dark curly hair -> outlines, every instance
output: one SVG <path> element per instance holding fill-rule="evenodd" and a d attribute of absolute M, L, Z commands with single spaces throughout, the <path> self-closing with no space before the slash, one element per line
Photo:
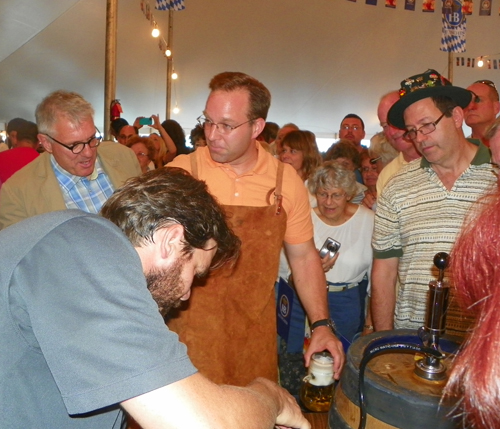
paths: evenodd
<path fill-rule="evenodd" d="M 229 261 L 233 262 L 237 259 L 241 242 L 228 225 L 224 211 L 217 201 L 208 191 L 205 182 L 196 179 L 183 169 L 172 167 L 164 167 L 130 179 L 108 199 L 101 209 L 100 214 L 122 229 L 134 246 L 140 246 L 144 243 L 153 241 L 154 234 L 159 229 L 174 224 L 179 224 L 183 226 L 185 243 L 184 254 L 191 254 L 195 248 L 204 249 L 209 239 L 214 239 L 217 244 L 217 251 L 213 259 L 211 268 L 216 268 Z"/>

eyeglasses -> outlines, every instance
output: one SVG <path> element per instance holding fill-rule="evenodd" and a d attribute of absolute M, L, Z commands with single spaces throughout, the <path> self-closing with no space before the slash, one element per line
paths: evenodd
<path fill-rule="evenodd" d="M 404 133 L 403 137 L 407 139 L 412 140 L 416 139 L 419 131 L 422 135 L 426 135 L 432 133 L 436 128 L 438 124 L 445 115 L 448 112 L 444 112 L 436 121 L 424 124 L 419 128 L 417 129 L 413 129 L 409 130 Z"/>
<path fill-rule="evenodd" d="M 215 123 L 210 120 L 202 115 L 202 116 L 198 117 L 197 120 L 198 124 L 202 126 L 205 131 L 211 130 L 214 125 L 218 132 L 225 135 L 229 134 L 236 129 L 241 126 L 250 122 L 254 121 L 256 119 L 251 119 L 247 121 L 240 124 L 234 126 L 224 123 Z"/>
<path fill-rule="evenodd" d="M 346 195 L 346 193 L 340 193 L 342 194 L 336 193 L 334 193 L 330 194 L 326 192 L 321 192 L 316 194 L 317 199 L 326 200 L 327 200 L 330 198 L 335 201 L 339 201 L 343 199 Z"/>
<path fill-rule="evenodd" d="M 75 142 L 70 145 L 65 144 L 59 141 L 48 134 L 43 133 L 48 137 L 55 142 L 71 151 L 72 153 L 77 154 L 81 153 L 84 149 L 87 144 L 91 148 L 97 147 L 101 143 L 102 137 L 95 136 L 91 137 L 85 142 Z M 100 131 L 96 128 L 96 132 L 100 135 Z"/>
<path fill-rule="evenodd" d="M 351 125 L 353 126 L 347 125 L 343 125 L 339 128 L 342 130 L 355 130 L 353 131 L 361 130 L 362 128 L 361 126 L 357 125 Z"/>
<path fill-rule="evenodd" d="M 378 168 L 376 166 L 372 166 L 370 167 L 364 167 L 360 168 L 360 171 L 364 173 L 371 172 L 377 172 Z"/>

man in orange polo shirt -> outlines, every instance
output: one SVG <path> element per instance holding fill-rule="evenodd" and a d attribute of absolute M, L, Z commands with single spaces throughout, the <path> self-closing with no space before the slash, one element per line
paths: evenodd
<path fill-rule="evenodd" d="M 334 335 L 328 312 L 326 297 L 326 282 L 318 252 L 314 245 L 309 201 L 306 189 L 296 172 L 288 165 L 282 163 L 261 148 L 256 139 L 264 127 L 270 103 L 270 93 L 264 85 L 250 76 L 236 72 L 227 72 L 214 76 L 209 85 L 211 90 L 203 115 L 198 119 L 205 131 L 207 146 L 199 149 L 190 155 L 178 156 L 169 166 L 181 167 L 207 183 L 209 190 L 226 207 L 233 229 L 242 241 L 241 255 L 235 266 L 212 273 L 204 287 L 193 288 L 190 302 L 168 324 L 188 346 L 191 358 L 198 369 L 215 382 L 244 385 L 257 376 L 277 379 L 276 323 L 274 285 L 278 269 L 280 248 L 284 244 L 289 260 L 298 294 L 312 324 L 313 333 L 310 346 L 305 356 L 306 366 L 314 352 L 329 350 L 335 358 L 335 370 L 338 376 L 344 360 L 341 344 Z"/>

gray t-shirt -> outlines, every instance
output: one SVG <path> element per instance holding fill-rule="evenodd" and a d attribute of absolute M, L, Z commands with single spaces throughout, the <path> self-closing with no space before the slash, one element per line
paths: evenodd
<path fill-rule="evenodd" d="M 122 425 L 122 415 L 118 403 L 185 378 L 196 372 L 187 355 L 186 348 L 166 326 L 147 288 L 138 254 L 128 240 L 116 226 L 100 217 L 74 210 L 67 210 L 33 217 L 0 232 L 0 427 L 4 429 L 37 427 L 44 428 L 114 428 Z"/>

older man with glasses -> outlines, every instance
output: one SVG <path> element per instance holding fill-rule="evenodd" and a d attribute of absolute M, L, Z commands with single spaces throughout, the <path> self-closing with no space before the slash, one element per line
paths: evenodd
<path fill-rule="evenodd" d="M 34 161 L 11 177 L 2 187 L 0 193 L 0 228 L 4 228 L 25 218 L 52 211 L 68 209 L 79 209 L 89 213 L 97 213 L 116 188 L 120 187 L 128 178 L 142 174 L 134 153 L 129 149 L 111 142 L 101 142 L 101 136 L 94 124 L 92 107 L 80 94 L 64 91 L 55 91 L 47 96 L 37 107 L 35 114 L 39 133 L 38 138 L 46 151 Z"/>
<path fill-rule="evenodd" d="M 499 94 L 496 88 L 495 83 L 490 80 L 478 80 L 467 88 L 473 94 L 471 102 L 464 111 L 466 125 L 470 127 L 472 131 L 471 138 L 480 139 L 485 145 L 489 146 L 489 141 L 485 134 L 495 121 L 496 117 L 500 111 L 500 107 Z"/>
<path fill-rule="evenodd" d="M 371 308 L 375 330 L 386 330 L 396 328 L 418 329 L 424 322 L 429 281 L 436 279 L 436 273 L 433 269 L 433 257 L 438 252 L 450 252 L 466 214 L 474 202 L 495 185 L 496 181 L 488 148 L 476 140 L 467 140 L 462 130 L 465 109 L 473 98 L 470 91 L 454 86 L 433 69 L 426 72 L 406 79 L 401 83 L 400 98 L 389 110 L 388 120 L 393 126 L 405 130 L 405 138 L 413 142 L 423 157 L 407 164 L 390 179 L 378 199 L 373 240 L 374 258 L 372 274 L 372 297 Z M 456 305 L 452 289 L 446 327 L 448 333 L 463 335 L 469 326 L 470 320 Z M 401 282 L 397 298 L 395 287 L 397 278 Z"/>

